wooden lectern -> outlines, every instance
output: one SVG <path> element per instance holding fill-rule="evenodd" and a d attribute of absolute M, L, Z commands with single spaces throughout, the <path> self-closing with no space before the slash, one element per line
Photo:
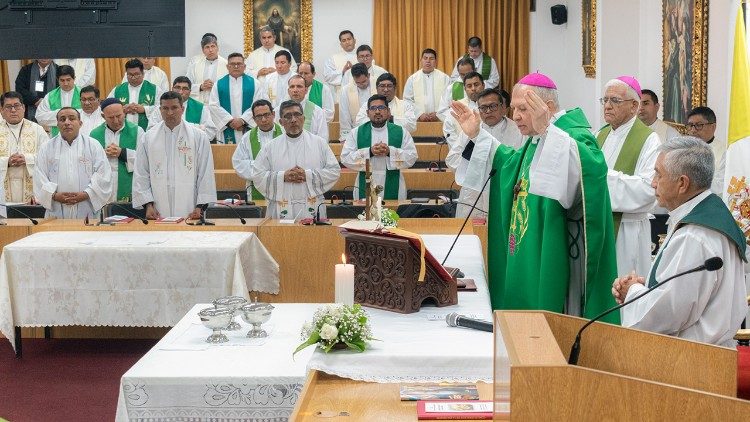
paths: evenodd
<path fill-rule="evenodd" d="M 495 336 L 495 401 L 507 400 L 509 374 L 511 420 L 674 420 L 676 416 L 681 420 L 709 420 L 713 421 L 748 420 L 750 416 L 750 401 L 736 399 L 737 377 L 737 352 L 733 350 L 602 323 L 594 323 L 583 333 L 579 366 L 567 365 L 567 358 L 576 333 L 587 320 L 548 312 L 530 311 L 496 311 L 494 316 Z"/>

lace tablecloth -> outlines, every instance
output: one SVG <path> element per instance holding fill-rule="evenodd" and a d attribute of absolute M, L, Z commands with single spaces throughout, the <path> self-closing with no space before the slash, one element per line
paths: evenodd
<path fill-rule="evenodd" d="M 56 326 L 73 325 L 96 326 L 171 326 L 177 323 L 195 303 L 209 302 L 218 297 L 231 294 L 248 297 L 249 290 L 277 293 L 279 289 L 278 265 L 253 233 L 208 231 L 124 232 L 44 232 L 35 234 L 6 246 L 0 259 L 0 331 L 14 344 L 14 326 Z"/>

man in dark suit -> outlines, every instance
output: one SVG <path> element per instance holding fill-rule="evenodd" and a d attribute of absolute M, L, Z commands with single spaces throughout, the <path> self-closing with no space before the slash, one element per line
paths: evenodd
<path fill-rule="evenodd" d="M 20 93 L 23 97 L 23 101 L 26 107 L 26 113 L 25 118 L 36 122 L 35 116 L 37 107 L 47 93 L 58 86 L 57 79 L 57 65 L 50 59 L 37 59 L 32 62 L 22 67 L 19 72 L 15 82 L 16 91 Z"/>

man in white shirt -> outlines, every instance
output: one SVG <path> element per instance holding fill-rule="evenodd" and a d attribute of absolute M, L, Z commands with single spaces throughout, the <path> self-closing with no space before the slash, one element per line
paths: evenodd
<path fill-rule="evenodd" d="M 423 51 L 421 57 L 421 62 L 422 68 L 408 78 L 404 88 L 403 99 L 412 103 L 414 106 L 418 121 L 433 122 L 438 121 L 437 112 L 439 108 L 441 96 L 450 82 L 450 77 L 435 67 L 436 65 L 437 54 L 435 50 L 428 48 Z"/>
<path fill-rule="evenodd" d="M 155 85 L 163 92 L 169 91 L 169 78 L 163 70 L 157 66 L 155 66 L 155 57 L 140 57 L 139 60 L 143 63 L 144 69 L 144 80 L 148 81 Z M 127 74 L 125 74 L 122 79 L 122 83 L 127 82 Z"/>
<path fill-rule="evenodd" d="M 326 140 L 329 139 L 328 125 L 325 116 L 325 112 L 319 107 L 310 101 L 306 99 L 307 89 L 304 83 L 304 78 L 299 75 L 294 75 L 289 79 L 288 86 L 288 93 L 287 97 L 292 101 L 297 102 L 302 108 L 305 120 L 303 128 L 307 131 Z M 280 114 L 276 117 L 279 122 L 281 118 Z"/>
<path fill-rule="evenodd" d="M 362 106 L 366 104 L 367 99 L 376 92 L 375 84 L 371 82 L 366 65 L 362 63 L 357 63 L 352 66 L 350 73 L 354 76 L 352 82 L 342 88 L 339 100 L 339 106 L 340 140 L 343 140 L 349 132 L 356 124 L 357 114 Z"/>
<path fill-rule="evenodd" d="M 437 117 L 442 121 L 444 121 L 451 117 L 450 110 L 452 101 L 464 101 L 465 104 L 469 104 L 465 101 L 466 93 L 463 81 L 467 74 L 475 71 L 474 61 L 470 58 L 461 58 L 458 63 L 457 66 L 459 74 L 459 79 L 448 84 L 448 85 L 442 94 L 437 112 Z"/>
<path fill-rule="evenodd" d="M 264 89 L 264 98 L 268 98 L 276 109 L 283 101 L 289 98 L 287 94 L 288 88 L 288 82 L 291 77 L 297 73 L 291 71 L 292 56 L 287 50 L 280 50 L 275 55 L 274 61 L 275 71 L 265 76 Z"/>
<path fill-rule="evenodd" d="M 191 90 L 191 97 L 207 105 L 212 88 L 215 82 L 227 74 L 227 60 L 219 55 L 219 48 L 217 42 L 217 37 L 211 33 L 207 33 L 202 36 L 201 42 L 202 54 L 192 57 L 187 67 L 186 76 L 193 82 Z"/>
<path fill-rule="evenodd" d="M 391 117 L 394 123 L 402 127 L 410 133 L 416 131 L 416 115 L 413 106 L 410 102 L 399 99 L 395 95 L 398 89 L 396 77 L 389 73 L 385 73 L 378 77 L 376 85 L 377 94 L 386 97 Z M 363 105 L 358 112 L 355 124 L 360 125 L 365 123 L 369 120 L 368 115 L 367 105 Z"/>
<path fill-rule="evenodd" d="M 341 90 L 344 86 L 342 83 L 344 76 L 357 61 L 357 57 L 355 49 L 356 45 L 356 40 L 353 34 L 350 30 L 342 30 L 339 35 L 339 40 L 342 51 L 335 54 L 326 60 L 324 67 L 324 71 L 323 78 L 327 86 L 333 91 L 336 103 L 338 101 Z"/>
<path fill-rule="evenodd" d="M 331 89 L 326 85 L 319 81 L 314 79 L 316 74 L 315 67 L 311 62 L 303 61 L 298 65 L 297 74 L 303 77 L 307 88 L 306 98 L 324 110 L 327 122 L 331 122 L 334 118 L 335 110 L 333 95 Z"/>
<path fill-rule="evenodd" d="M 618 303 L 634 299 L 646 293 L 647 288 L 655 288 L 652 292 L 633 304 L 623 307 L 621 311 L 623 326 L 731 348 L 737 347 L 733 338 L 747 313 L 747 295 L 744 277 L 744 266 L 746 247 L 745 238 L 722 200 L 710 192 L 714 160 L 711 148 L 699 139 L 691 137 L 677 137 L 664 143 L 659 149 L 654 178 L 652 182 L 659 205 L 668 209 L 670 213 L 667 236 L 648 273 L 632 273 L 614 280 L 612 291 Z M 709 259 L 720 257 L 724 264 L 719 270 L 699 271 L 684 275 L 661 286 L 656 285 L 674 275 L 702 265 Z"/>
<path fill-rule="evenodd" d="M 189 123 L 195 124 L 206 133 L 210 140 L 214 139 L 217 133 L 217 129 L 212 117 L 209 106 L 201 102 L 196 100 L 190 96 L 192 85 L 191 80 L 184 76 L 179 76 L 173 81 L 172 91 L 176 92 L 181 95 L 183 101 L 184 111 L 183 118 Z M 160 108 L 154 108 L 149 118 L 148 130 L 162 121 L 161 112 Z"/>
<path fill-rule="evenodd" d="M 75 83 L 76 76 L 73 67 L 64 64 L 57 69 L 58 87 L 47 94 L 37 108 L 36 116 L 37 122 L 41 125 L 49 128 L 51 136 L 56 136 L 59 132 L 57 126 L 57 111 L 64 107 L 70 107 L 81 110 L 80 95 L 80 89 Z"/>
<path fill-rule="evenodd" d="M 77 58 L 75 59 L 54 59 L 54 63 L 60 66 L 67 65 L 73 68 L 77 77 L 75 83 L 79 88 L 89 85 L 95 85 L 96 81 L 96 66 L 94 58 Z"/>
<path fill-rule="evenodd" d="M 80 100 L 82 109 L 80 115 L 82 124 L 81 129 L 81 133 L 88 135 L 96 127 L 105 122 L 100 108 L 100 91 L 94 85 L 89 85 L 82 88 L 80 92 Z"/>
<path fill-rule="evenodd" d="M 377 66 L 374 62 L 373 49 L 368 45 L 360 45 L 356 51 L 357 61 L 364 64 L 367 68 L 370 76 L 370 83 L 375 86 L 376 79 L 381 75 L 388 72 L 384 68 Z M 342 86 L 345 86 L 351 82 L 353 76 L 350 70 L 349 72 L 345 73 L 342 80 Z"/>
<path fill-rule="evenodd" d="M 484 79 L 487 88 L 494 88 L 500 86 L 500 78 L 497 65 L 494 59 L 484 52 L 482 46 L 482 41 L 479 37 L 473 36 L 467 42 L 467 54 L 462 57 L 473 59 L 476 71 L 480 73 Z M 459 78 L 457 63 L 451 75 L 451 77 L 455 80 Z"/>
<path fill-rule="evenodd" d="M 679 136 L 677 130 L 657 117 L 660 106 L 657 95 L 651 90 L 647 89 L 643 89 L 638 114 L 639 119 L 656 133 L 659 137 L 661 142 L 663 143 L 672 138 Z"/>
<path fill-rule="evenodd" d="M 279 51 L 285 51 L 289 53 L 289 61 L 291 69 L 296 69 L 297 65 L 289 50 L 276 44 L 276 37 L 274 32 L 269 26 L 264 26 L 259 31 L 259 35 L 261 46 L 250 53 L 247 58 L 246 64 L 248 73 L 259 81 L 264 82 L 267 75 L 277 72 L 275 65 L 275 59 Z"/>
<path fill-rule="evenodd" d="M 462 90 L 467 94 L 458 101 L 468 106 L 472 110 L 478 109 L 477 101 L 480 95 L 485 89 L 485 85 L 481 75 L 477 72 L 469 72 L 465 77 Z M 448 144 L 451 148 L 455 144 L 461 131 L 460 126 L 452 116 L 445 117 L 443 125 L 443 133 Z"/>
<path fill-rule="evenodd" d="M 268 144 L 271 140 L 283 134 L 283 128 L 278 124 L 274 122 L 274 111 L 271 103 L 267 100 L 261 99 L 252 104 L 251 110 L 256 126 L 248 132 L 243 135 L 242 140 L 237 146 L 232 157 L 232 163 L 233 167 L 239 176 L 246 180 L 247 197 L 251 200 L 261 200 L 265 199 L 259 191 L 253 187 L 251 177 L 252 164 L 262 148 Z"/>

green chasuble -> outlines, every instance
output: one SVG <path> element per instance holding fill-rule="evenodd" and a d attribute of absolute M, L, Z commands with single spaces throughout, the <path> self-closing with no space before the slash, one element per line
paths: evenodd
<path fill-rule="evenodd" d="M 250 131 L 248 140 L 251 152 L 252 157 L 254 160 L 257 156 L 261 148 L 258 135 L 258 127 L 255 127 Z M 250 183 L 252 188 L 251 197 L 252 200 L 262 200 L 266 198 L 253 186 L 251 181 Z M 275 138 L 282 134 L 282 130 L 279 124 L 275 123 L 272 137 Z"/>
<path fill-rule="evenodd" d="M 242 78 L 242 101 L 241 110 L 244 112 L 251 107 L 255 93 L 255 79 L 243 73 Z M 231 114 L 231 103 L 229 81 L 230 75 L 226 75 L 217 81 L 217 88 L 220 106 L 229 113 Z M 234 131 L 231 127 L 227 127 L 224 131 L 224 140 L 225 144 L 236 144 L 237 142 Z"/>
<path fill-rule="evenodd" d="M 204 105 L 202 102 L 196 100 L 189 96 L 188 99 L 185 104 L 186 104 L 186 108 L 185 117 L 186 121 L 199 125 L 201 122 L 202 113 Z"/>
<path fill-rule="evenodd" d="M 58 87 L 48 93 L 48 99 L 51 111 L 62 109 L 61 90 L 62 88 Z M 80 100 L 80 90 L 78 86 L 74 86 L 71 102 L 71 107 L 81 111 L 81 107 L 82 108 Z M 59 134 L 59 128 L 53 125 L 50 129 L 51 138 Z"/>
<path fill-rule="evenodd" d="M 130 201 L 132 196 L 132 173 L 127 170 L 127 163 L 118 158 L 118 181 L 115 201 Z M 119 146 L 124 149 L 136 150 L 137 146 L 138 126 L 126 120 L 120 134 L 119 142 Z M 104 123 L 91 130 L 90 137 L 96 139 L 105 149 L 107 145 L 105 140 L 106 123 Z"/>
<path fill-rule="evenodd" d="M 323 106 L 322 102 L 322 98 L 323 84 L 317 80 L 313 80 L 313 81 L 309 89 L 309 93 L 308 100 L 313 103 L 322 108 Z"/>
<path fill-rule="evenodd" d="M 137 104 L 144 106 L 154 106 L 156 99 L 156 86 L 149 81 L 143 80 L 139 93 L 139 97 L 137 100 Z M 126 82 L 119 85 L 115 88 L 114 95 L 122 104 L 129 104 L 135 102 L 134 99 L 130 99 L 129 88 L 128 89 L 129 83 Z M 148 119 L 146 113 L 138 113 L 138 124 L 144 131 L 147 130 L 148 124 Z"/>
<path fill-rule="evenodd" d="M 485 81 L 489 78 L 491 70 L 491 57 L 484 52 L 482 54 L 483 61 L 481 70 L 479 69 L 477 70 L 482 76 Z M 471 57 L 467 53 L 464 57 L 464 59 Z"/>
<path fill-rule="evenodd" d="M 617 304 L 611 294 L 611 285 L 617 274 L 614 234 L 607 182 L 607 164 L 590 131 L 590 126 L 582 111 L 576 108 L 561 116 L 554 124 L 574 139 L 577 143 L 581 169 L 581 189 L 583 220 L 579 220 L 577 233 L 568 233 L 569 214 L 557 201 L 529 193 L 529 171 L 537 145 L 529 138 L 519 151 L 501 144 L 496 151 L 493 166 L 497 171 L 490 189 L 490 206 L 488 258 L 489 266 L 489 286 L 493 309 L 521 309 L 563 312 L 569 287 L 570 259 L 583 259 L 585 272 L 581 290 L 581 307 L 584 317 L 590 318 Z M 614 313 L 605 318 L 606 322 L 619 323 L 619 313 Z M 585 248 L 580 251 L 575 244 L 581 237 Z"/>
<path fill-rule="evenodd" d="M 463 99 L 465 94 L 463 81 L 462 83 L 458 81 L 454 82 L 451 89 L 452 89 L 452 98 L 455 102 L 456 101 Z"/>
<path fill-rule="evenodd" d="M 399 191 L 400 179 L 400 170 L 386 170 L 386 174 L 383 200 L 397 200 Z M 368 148 L 372 147 L 372 125 L 369 121 L 357 128 L 357 149 Z M 388 143 L 389 147 L 401 148 L 403 137 L 403 128 L 400 126 L 387 121 Z M 359 199 L 365 198 L 366 193 L 364 187 L 366 184 L 364 170 L 358 173 Z"/>

